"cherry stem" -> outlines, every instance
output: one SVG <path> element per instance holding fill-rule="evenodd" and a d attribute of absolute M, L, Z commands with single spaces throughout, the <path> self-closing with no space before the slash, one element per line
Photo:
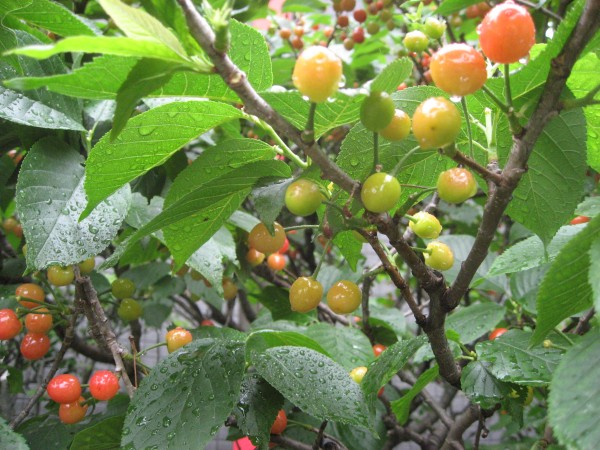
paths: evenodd
<path fill-rule="evenodd" d="M 321 226 L 320 225 L 312 224 L 307 224 L 305 225 L 299 225 L 287 227 L 284 228 L 285 231 L 299 230 L 306 229 L 317 229 Z"/>
<path fill-rule="evenodd" d="M 432 252 L 432 251 L 425 248 L 415 247 L 410 247 L 413 251 L 426 254 L 431 254 Z"/>
<path fill-rule="evenodd" d="M 416 222 L 414 223 L 418 222 L 418 219 L 417 218 L 413 216 L 408 214 L 404 214 L 404 217 L 408 218 L 411 222 Z"/>
<path fill-rule="evenodd" d="M 461 97 L 461 103 L 463 110 L 467 128 L 467 132 L 469 140 L 469 154 L 472 159 L 474 159 L 474 155 L 473 140 L 471 125 L 468 109 L 467 103 L 465 97 Z"/>
<path fill-rule="evenodd" d="M 302 134 L 302 139 L 304 143 L 309 144 L 314 143 L 314 119 L 317 106 L 317 103 L 311 101 L 307 122 L 305 128 Z"/>
<path fill-rule="evenodd" d="M 420 146 L 417 146 L 412 149 L 408 151 L 392 170 L 390 173 L 391 176 L 396 176 L 396 175 L 400 170 L 404 164 L 408 159 L 411 156 L 419 150 L 420 150 Z"/>
<path fill-rule="evenodd" d="M 373 135 L 374 156 L 373 171 L 374 173 L 377 169 L 378 164 L 379 166 L 379 136 L 378 132 L 374 132 Z"/>
<path fill-rule="evenodd" d="M 505 92 L 505 96 L 507 105 L 510 111 L 512 108 L 512 98 L 510 82 L 510 68 L 509 64 L 504 64 L 504 72 Z"/>
<path fill-rule="evenodd" d="M 312 278 L 316 280 L 321 267 L 326 255 L 329 250 L 331 246 L 331 240 L 328 240 L 323 250 L 323 253 L 316 268 L 312 275 Z"/>
<path fill-rule="evenodd" d="M 487 94 L 490 98 L 508 118 L 512 134 L 517 135 L 521 133 L 522 127 L 514 113 L 514 109 L 510 108 L 490 90 L 487 86 L 483 85 L 481 89 Z"/>
<path fill-rule="evenodd" d="M 160 342 L 146 348 L 143 350 L 138 352 L 136 356 L 136 358 L 140 358 L 146 353 L 151 350 L 162 347 L 162 346 L 166 346 L 168 344 L 165 342 Z"/>

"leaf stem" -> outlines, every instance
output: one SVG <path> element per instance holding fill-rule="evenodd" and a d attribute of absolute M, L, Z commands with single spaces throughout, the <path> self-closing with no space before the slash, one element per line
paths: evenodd
<path fill-rule="evenodd" d="M 321 267 L 326 255 L 329 250 L 331 246 L 331 240 L 328 240 L 323 250 L 323 253 L 312 275 L 312 278 L 316 280 Z"/>
<path fill-rule="evenodd" d="M 321 226 L 317 224 L 307 224 L 305 225 L 299 225 L 287 227 L 284 228 L 285 231 L 299 230 L 306 229 L 317 229 Z"/>
<path fill-rule="evenodd" d="M 309 144 L 313 143 L 315 139 L 314 130 L 314 119 L 317 106 L 317 103 L 311 101 L 307 122 L 304 130 L 302 133 L 302 139 L 304 143 Z"/>
<path fill-rule="evenodd" d="M 408 159 L 422 147 L 418 146 L 417 146 L 412 149 L 408 151 L 396 165 L 392 170 L 389 175 L 395 176 L 399 172 L 403 165 Z"/>

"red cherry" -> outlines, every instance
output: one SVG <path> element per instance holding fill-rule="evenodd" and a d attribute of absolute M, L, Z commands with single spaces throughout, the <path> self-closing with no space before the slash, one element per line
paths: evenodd
<path fill-rule="evenodd" d="M 66 424 L 74 424 L 80 422 L 84 418 L 88 408 L 88 406 L 84 404 L 85 399 L 83 397 L 79 397 L 79 399 L 71 403 L 61 404 L 59 408 L 59 417 L 61 421 Z"/>
<path fill-rule="evenodd" d="M 28 360 L 37 360 L 42 358 L 48 353 L 51 344 L 48 336 L 43 334 L 35 333 L 27 333 L 23 339 L 20 346 L 20 350 L 23 357 Z"/>
<path fill-rule="evenodd" d="M 286 265 L 286 261 L 285 256 L 279 253 L 272 253 L 267 259 L 267 264 L 272 270 L 277 271 L 282 270 L 284 269 Z"/>
<path fill-rule="evenodd" d="M 283 433 L 287 426 L 287 418 L 286 414 L 284 410 L 280 410 L 278 413 L 276 418 L 270 430 L 271 434 L 279 434 Z"/>
<path fill-rule="evenodd" d="M 376 344 L 373 346 L 373 350 L 375 357 L 379 357 L 383 351 L 387 349 L 387 347 L 381 344 Z"/>
<path fill-rule="evenodd" d="M 490 340 L 494 340 L 500 336 L 508 331 L 508 329 L 504 328 L 497 328 L 490 333 L 489 338 Z"/>
<path fill-rule="evenodd" d="M 571 225 L 575 225 L 589 222 L 590 221 L 590 217 L 584 216 L 578 216 L 573 219 L 570 222 Z"/>
<path fill-rule="evenodd" d="M 0 340 L 8 340 L 13 338 L 20 333 L 22 329 L 22 325 L 14 311 L 10 309 L 2 309 L 0 312 Z"/>
<path fill-rule="evenodd" d="M 78 378 L 70 374 L 62 374 L 56 376 L 50 380 L 46 389 L 50 398 L 56 402 L 62 404 L 75 402 L 81 395 L 81 386 Z"/>
<path fill-rule="evenodd" d="M 116 395 L 119 390 L 119 379 L 113 372 L 106 370 L 95 371 L 89 381 L 89 387 L 90 393 L 95 399 L 103 401 L 112 399 Z"/>

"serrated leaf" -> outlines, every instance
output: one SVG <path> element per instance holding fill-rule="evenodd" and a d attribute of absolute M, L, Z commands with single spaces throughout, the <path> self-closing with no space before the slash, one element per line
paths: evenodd
<path fill-rule="evenodd" d="M 600 403 L 590 400 L 597 398 L 600 393 L 600 385 L 598 381 L 600 374 L 600 334 L 596 328 L 586 335 L 564 355 L 554 374 L 551 384 L 549 399 L 548 417 L 554 433 L 560 443 L 571 448 L 595 448 L 600 440 Z"/>
<path fill-rule="evenodd" d="M 63 39 L 52 45 L 31 45 L 10 50 L 7 54 L 22 55 L 37 59 L 45 59 L 57 54 L 69 52 L 98 53 L 122 56 L 156 58 L 179 63 L 187 62 L 170 49 L 159 42 L 147 40 L 139 40 L 126 37 L 105 37 L 77 36 Z"/>
<path fill-rule="evenodd" d="M 400 425 L 404 425 L 407 421 L 409 417 L 411 402 L 426 386 L 437 378 L 439 373 L 439 369 L 437 365 L 434 365 L 420 375 L 410 390 L 403 394 L 401 398 L 391 402 L 391 407 L 392 411 L 396 416 Z"/>
<path fill-rule="evenodd" d="M 253 192 L 251 196 L 258 215 L 263 223 L 268 224 L 272 224 L 280 214 L 285 202 L 285 195 L 287 188 L 293 181 L 293 179 L 288 179 L 257 188 Z"/>
<path fill-rule="evenodd" d="M 541 239 L 537 236 L 533 236 L 517 243 L 506 250 L 495 259 L 487 275 L 488 276 L 496 276 L 501 274 L 518 272 L 537 267 L 548 262 L 552 262 L 556 257 L 562 248 L 578 233 L 583 229 L 583 226 L 562 226 L 552 240 L 546 249 Z"/>
<path fill-rule="evenodd" d="M 572 315 L 592 307 L 593 301 L 592 289 L 590 285 L 588 276 L 590 264 L 589 250 L 592 243 L 597 237 L 600 232 L 600 216 L 597 216 L 575 237 L 565 245 L 556 258 L 544 278 L 538 291 L 537 302 L 537 323 L 531 344 L 535 345 L 541 342 L 547 333 L 562 321 Z"/>
<path fill-rule="evenodd" d="M 31 450 L 46 450 L 50 448 L 67 448 L 72 440 L 72 434 L 69 426 L 64 424 L 55 416 L 42 415 L 33 418 L 20 425 L 16 431 L 24 436 Z"/>
<path fill-rule="evenodd" d="M 493 375 L 489 369 L 490 363 L 478 360 L 470 363 L 463 369 L 461 376 L 461 387 L 466 396 L 473 402 L 479 404 L 484 408 L 489 408 L 500 402 L 510 394 L 511 390 L 508 384 L 499 380 Z"/>
<path fill-rule="evenodd" d="M 505 313 L 505 307 L 494 303 L 480 303 L 466 307 L 461 307 L 448 317 L 446 324 L 446 330 L 450 329 L 460 333 L 461 343 L 469 343 L 482 336 L 493 329 L 496 324 L 501 321 Z"/>
<path fill-rule="evenodd" d="M 23 436 L 13 431 L 11 428 L 1 416 L 0 418 L 0 448 L 11 450 L 29 450 L 29 447 L 26 442 Z"/>
<path fill-rule="evenodd" d="M 364 98 L 363 94 L 351 95 L 341 92 L 339 92 L 333 97 L 334 101 L 319 104 L 316 110 L 314 124 L 315 138 L 319 137 L 329 130 L 345 124 L 356 122 L 359 117 L 360 104 Z M 260 94 L 267 102 L 298 129 L 304 129 L 307 119 L 310 107 L 310 103 L 304 100 L 299 92 L 264 92 Z"/>
<path fill-rule="evenodd" d="M 190 343 L 161 361 L 141 383 L 136 392 L 125 420 L 121 444 L 124 449 L 145 448 L 155 446 L 162 449 L 187 448 L 203 448 L 212 439 L 232 410 L 238 399 L 244 371 L 244 344 L 236 341 L 219 341 L 212 339 L 199 339 Z M 161 433 L 151 433 L 155 429 L 160 429 Z"/>
<path fill-rule="evenodd" d="M 93 35 L 97 32 L 96 28 L 91 26 L 88 22 L 75 14 L 59 3 L 52 2 L 48 0 L 0 0 L 0 10 L 10 15 L 18 18 L 26 22 L 48 30 L 60 36 L 81 35 Z"/>
<path fill-rule="evenodd" d="M 532 313 L 536 314 L 536 299 L 538 290 L 542 280 L 546 273 L 550 265 L 544 265 L 539 267 L 530 269 L 513 274 L 510 278 L 510 288 L 513 299 L 524 306 L 526 310 Z"/>
<path fill-rule="evenodd" d="M 374 79 L 370 87 L 371 91 L 382 91 L 390 93 L 395 92 L 397 88 L 411 73 L 414 65 L 410 59 L 405 57 L 395 60 L 384 68 L 380 74 Z"/>
<path fill-rule="evenodd" d="M 569 220 L 583 193 L 585 173 L 587 169 L 586 158 L 586 127 L 585 116 L 581 110 L 571 110 L 561 114 L 549 122 L 537 141 L 528 163 L 529 170 L 525 173 L 514 193 L 514 198 L 506 211 L 511 217 L 538 235 L 544 243 L 548 244 L 561 225 Z"/>
<path fill-rule="evenodd" d="M 600 274 L 600 239 L 596 239 L 592 244 L 589 251 L 590 260 L 589 275 L 589 281 L 592 288 L 594 307 L 595 305 L 596 310 L 600 310 L 600 277 L 597 275 Z"/>
<path fill-rule="evenodd" d="M 366 397 L 366 401 L 370 411 L 373 411 L 379 389 L 390 381 L 395 374 L 403 368 L 411 357 L 415 354 L 417 350 L 427 342 L 426 337 L 421 336 L 415 338 L 398 342 L 389 347 L 373 362 L 368 366 L 368 370 L 361 383 L 361 387 Z"/>
<path fill-rule="evenodd" d="M 289 400 L 304 411 L 320 420 L 328 420 L 360 426 L 368 429 L 372 428 L 365 406 L 362 392 L 358 384 L 354 382 L 344 368 L 329 358 L 313 350 L 299 347 L 290 347 L 284 346 L 269 349 L 262 353 L 253 355 L 252 360 L 258 372 L 273 386 Z"/>
<path fill-rule="evenodd" d="M 150 110 L 131 119 L 115 142 L 110 142 L 109 137 L 105 136 L 96 144 L 90 153 L 86 166 L 86 190 L 89 202 L 84 214 L 88 214 L 102 200 L 122 186 L 156 166 L 162 164 L 172 155 L 190 140 L 214 127 L 232 119 L 241 117 L 240 111 L 228 105 L 206 101 L 187 101 L 170 103 Z"/>
<path fill-rule="evenodd" d="M 256 374 L 246 374 L 243 380 L 241 387 L 240 398 L 233 412 L 237 419 L 237 424 L 243 434 L 249 437 L 254 444 L 259 446 L 259 449 L 268 449 L 270 429 L 280 409 L 283 405 L 284 400 L 280 393 L 269 384 L 261 377 Z"/>
<path fill-rule="evenodd" d="M 263 329 L 254 332 L 249 335 L 246 344 L 246 358 L 249 364 L 252 358 L 252 353 L 261 353 L 270 348 L 284 346 L 291 346 L 308 348 L 320 353 L 328 357 L 331 357 L 330 353 L 321 346 L 319 342 L 298 332 L 290 331 L 282 331 Z"/>
<path fill-rule="evenodd" d="M 309 326 L 305 333 L 325 348 L 333 359 L 349 371 L 358 366 L 367 366 L 374 358 L 372 347 L 366 335 L 356 328 L 340 327 L 324 323 L 319 323 Z"/>
<path fill-rule="evenodd" d="M 174 72 L 178 67 L 171 62 L 155 59 L 143 58 L 132 68 L 124 82 L 119 88 L 116 99 L 117 103 L 113 121 L 113 127 L 111 131 L 111 140 L 115 139 L 123 129 L 141 98 L 149 94 L 164 85 L 172 76 Z"/>
<path fill-rule="evenodd" d="M 129 6 L 119 0 L 97 0 L 98 2 L 119 28 L 123 31 L 126 36 L 134 39 L 155 41 L 170 49 L 184 59 L 187 57 L 186 52 L 175 34 L 168 29 L 158 20 L 146 12 L 142 9 Z"/>
<path fill-rule="evenodd" d="M 123 416 L 115 416 L 102 420 L 94 425 L 87 428 L 77 433 L 74 437 L 69 450 L 120 450 L 121 434 L 125 417 Z"/>
<path fill-rule="evenodd" d="M 487 370 L 500 380 L 517 384 L 531 386 L 546 386 L 552 378 L 552 374 L 565 351 L 555 348 L 545 348 L 540 345 L 529 347 L 532 333 L 514 329 L 510 330 L 494 340 L 478 343 L 476 349 L 478 360 L 488 363 Z"/>
<path fill-rule="evenodd" d="M 59 263 L 65 265 L 77 263 L 87 258 L 98 254 L 107 247 L 116 235 L 129 207 L 130 191 L 128 185 L 104 202 L 85 220 L 78 223 L 78 219 L 86 204 L 85 194 L 83 189 L 84 179 L 83 158 L 79 153 L 57 138 L 45 138 L 34 145 L 23 162 L 17 185 L 16 204 L 28 244 L 27 260 L 29 269 L 45 269 L 50 263 Z"/>
<path fill-rule="evenodd" d="M 18 124 L 49 129 L 84 130 L 81 124 L 81 104 L 75 100 L 42 90 L 28 91 L 26 95 L 0 85 L 0 119 L 4 119 Z M 24 57 L 5 56 L 0 59 L 0 79 L 7 79 L 22 76 L 36 76 L 66 73 L 67 69 L 59 57 L 50 58 L 48 61 L 36 62 Z M 0 51 L 6 51 L 19 45 L 37 44 L 41 42 L 27 33 L 17 30 L 9 30 L 0 26 Z"/>

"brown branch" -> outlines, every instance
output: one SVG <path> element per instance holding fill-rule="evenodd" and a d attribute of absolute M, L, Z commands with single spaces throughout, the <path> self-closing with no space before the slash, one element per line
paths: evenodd
<path fill-rule="evenodd" d="M 469 167 L 483 177 L 485 180 L 490 181 L 497 185 L 501 184 L 502 180 L 502 176 L 498 173 L 487 168 L 481 165 L 461 152 L 457 151 L 450 157 L 455 161 L 461 165 Z"/>
<path fill-rule="evenodd" d="M 284 448 L 295 450 L 312 450 L 312 446 L 303 443 L 287 437 L 279 435 L 271 435 L 270 440 L 274 443 Z"/>
<path fill-rule="evenodd" d="M 50 369 L 46 375 L 43 381 L 38 387 L 35 393 L 30 399 L 27 404 L 19 414 L 14 418 L 10 424 L 11 429 L 16 429 L 23 421 L 27 416 L 31 410 L 37 403 L 44 393 L 50 380 L 54 377 L 57 372 L 66 352 L 71 345 L 74 335 L 75 325 L 80 313 L 78 304 L 72 313 L 70 320 L 67 326 L 60 350 L 57 353 L 53 363 Z"/>
<path fill-rule="evenodd" d="M 236 66 L 227 55 L 219 52 L 214 48 L 215 36 L 213 31 L 205 19 L 199 14 L 191 0 L 177 0 L 183 10 L 192 35 L 211 60 L 216 70 L 227 84 L 241 99 L 247 112 L 260 118 L 270 124 L 278 133 L 287 137 L 292 141 L 323 170 L 323 175 L 349 193 L 357 183 L 350 177 L 325 154 L 319 148 L 315 143 L 308 144 L 303 141 L 301 132 L 278 113 L 255 91 L 248 81 L 245 73 Z"/>
<path fill-rule="evenodd" d="M 118 342 L 115 334 L 101 305 L 95 289 L 89 277 L 85 276 L 81 276 L 78 266 L 74 266 L 76 288 L 79 298 L 91 308 L 92 314 L 90 314 L 92 321 L 91 325 L 97 328 L 102 336 L 103 342 L 109 349 L 112 355 L 115 365 L 115 370 L 116 374 L 121 376 L 127 392 L 130 398 L 133 398 L 135 388 L 130 380 L 122 357 L 125 352 Z"/>
<path fill-rule="evenodd" d="M 546 8 L 535 3 L 530 2 L 526 0 L 515 0 L 515 2 L 522 5 L 532 9 L 537 10 L 549 17 L 556 20 L 560 23 L 564 19 L 560 15 Z"/>
<path fill-rule="evenodd" d="M 537 140 L 550 120 L 558 114 L 561 105 L 560 98 L 572 69 L 581 52 L 600 26 L 600 2 L 593 0 L 587 0 L 577 25 L 572 32 L 559 55 L 552 60 L 550 71 L 545 84 L 545 88 L 527 125 L 519 135 L 513 137 L 513 146 L 507 163 L 502 173 L 503 180 L 494 192 L 490 193 L 484 209 L 483 218 L 473 246 L 453 284 L 446 294 L 444 300 L 448 312 L 457 306 L 461 298 L 467 290 L 474 275 L 485 258 L 499 223 L 512 197 L 513 193 L 526 170 L 527 162 Z"/>
<path fill-rule="evenodd" d="M 313 450 L 318 450 L 321 448 L 321 444 L 323 439 L 324 432 L 328 422 L 327 420 L 324 420 L 321 424 L 319 428 L 318 432 L 312 447 Z"/>
<path fill-rule="evenodd" d="M 479 406 L 472 404 L 462 413 L 455 420 L 447 435 L 441 448 L 443 450 L 463 449 L 464 445 L 462 440 L 462 436 L 467 429 L 476 421 L 479 419 L 480 411 Z"/>
<path fill-rule="evenodd" d="M 256 313 L 253 308 L 248 299 L 247 294 L 243 289 L 238 292 L 238 298 L 243 312 L 249 322 L 253 322 L 256 318 Z"/>
<path fill-rule="evenodd" d="M 592 309 L 588 311 L 585 315 L 580 318 L 574 331 L 574 334 L 583 335 L 586 330 L 588 329 L 588 325 L 595 313 L 595 309 L 593 307 Z"/>
<path fill-rule="evenodd" d="M 373 346 L 376 342 L 369 321 L 370 316 L 369 303 L 370 292 L 373 281 L 373 276 L 369 276 L 364 279 L 362 285 L 362 298 L 361 302 L 362 318 L 362 327 L 365 334 L 369 339 Z"/>

